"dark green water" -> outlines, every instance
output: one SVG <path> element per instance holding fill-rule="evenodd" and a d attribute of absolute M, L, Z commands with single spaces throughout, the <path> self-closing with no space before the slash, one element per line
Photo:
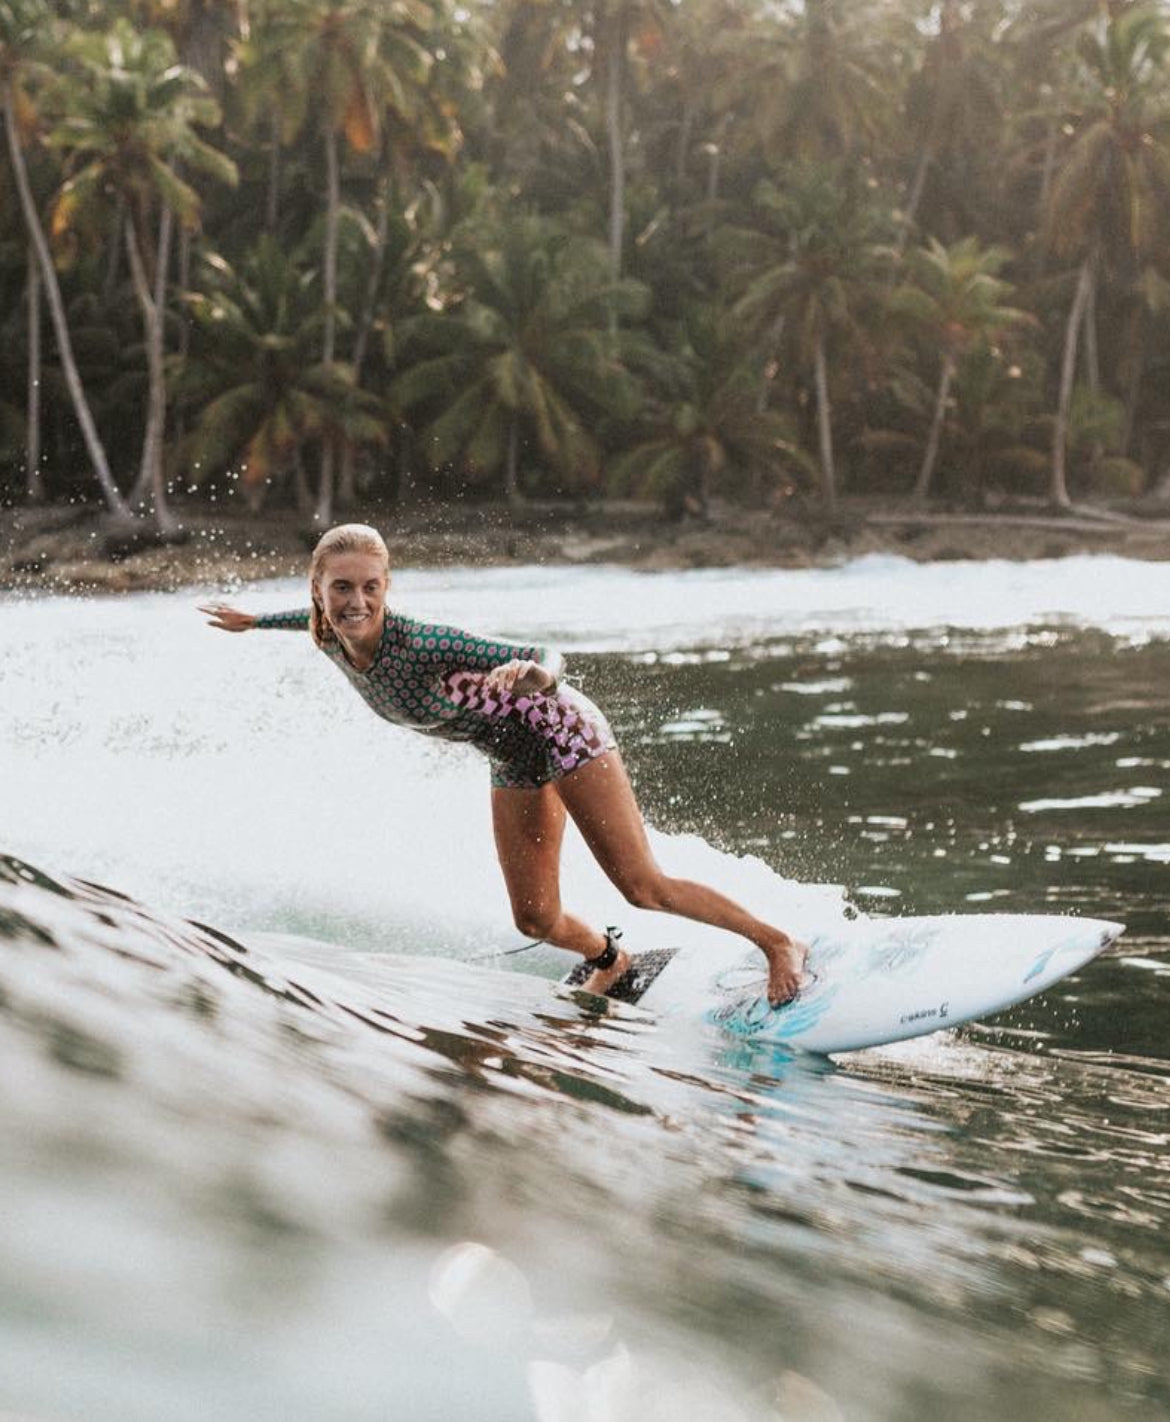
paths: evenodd
<path fill-rule="evenodd" d="M 1119 648 L 1110 637 L 1064 630 L 1031 632 L 1020 647 L 1005 647 L 1003 634 L 854 639 L 837 654 L 817 654 L 815 639 L 758 649 L 725 661 L 639 666 L 634 688 L 618 668 L 600 669 L 647 806 L 660 826 L 696 830 L 729 849 L 758 853 L 785 875 L 841 879 L 870 911 L 951 912 L 967 903 L 1008 911 L 1077 911 L 1127 919 L 1133 937 L 1170 935 L 1170 824 L 1165 793 L 1170 765 L 1170 644 Z M 647 698 L 664 707 L 666 728 L 648 726 L 640 705 Z"/>

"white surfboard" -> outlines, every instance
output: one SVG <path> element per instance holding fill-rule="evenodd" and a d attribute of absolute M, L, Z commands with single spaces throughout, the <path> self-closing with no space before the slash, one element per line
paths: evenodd
<path fill-rule="evenodd" d="M 1042 992 L 1104 951 L 1125 930 L 1123 925 L 1101 920 L 1052 915 L 964 914 L 956 915 L 855 920 L 811 937 L 805 984 L 794 1002 L 773 1010 L 767 1003 L 765 965 L 759 952 L 723 934 L 706 944 L 634 956 L 634 969 L 613 994 L 661 1016 L 692 1016 L 734 1035 L 824 1054 L 865 1048 L 923 1035 L 997 1012 Z"/>

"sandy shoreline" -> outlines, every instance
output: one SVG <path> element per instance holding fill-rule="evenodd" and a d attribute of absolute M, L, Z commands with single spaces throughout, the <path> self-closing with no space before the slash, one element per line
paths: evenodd
<path fill-rule="evenodd" d="M 709 519 L 668 522 L 654 505 L 609 504 L 591 508 L 546 506 L 514 512 L 500 505 L 436 506 L 399 511 L 369 506 L 347 512 L 344 518 L 373 523 L 385 534 L 395 566 L 476 566 L 614 563 L 646 571 L 727 566 L 815 567 L 836 565 L 867 554 L 886 553 L 921 561 L 1001 558 L 1019 561 L 1097 552 L 1144 559 L 1170 559 L 1170 520 L 1105 523 L 1047 517 L 1041 509 L 981 516 L 902 513 L 883 507 L 846 504 L 833 524 L 729 507 L 715 509 Z M 0 588 L 11 591 L 93 594 L 203 586 L 228 590 L 245 582 L 303 573 L 313 538 L 303 517 L 287 510 L 255 515 L 195 506 L 179 511 L 182 541 L 160 544 L 147 528 L 129 534 L 94 510 L 60 508 L 0 510 Z"/>

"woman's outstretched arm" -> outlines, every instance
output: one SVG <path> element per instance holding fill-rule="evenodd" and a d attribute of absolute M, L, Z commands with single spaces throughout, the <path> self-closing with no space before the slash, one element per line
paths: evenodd
<path fill-rule="evenodd" d="M 208 615 L 209 625 L 218 629 L 233 632 L 242 632 L 254 629 L 271 630 L 308 630 L 310 615 L 309 609 L 298 609 L 294 611 L 255 615 L 241 611 L 222 601 L 199 605 L 199 610 Z"/>

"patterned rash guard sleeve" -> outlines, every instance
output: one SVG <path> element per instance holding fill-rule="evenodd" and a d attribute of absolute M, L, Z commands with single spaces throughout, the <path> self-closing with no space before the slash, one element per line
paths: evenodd
<path fill-rule="evenodd" d="M 559 678 L 563 665 L 563 656 L 555 649 L 532 645 L 515 644 L 501 639 L 482 636 L 450 626 L 411 621 L 409 639 L 412 654 L 421 661 L 430 661 L 441 673 L 463 670 L 486 672 L 514 660 L 534 661 L 555 676 Z"/>
<path fill-rule="evenodd" d="M 310 610 L 306 608 L 291 611 L 263 614 L 256 617 L 254 624 L 254 629 L 275 630 L 289 630 L 308 631 L 310 619 Z"/>

